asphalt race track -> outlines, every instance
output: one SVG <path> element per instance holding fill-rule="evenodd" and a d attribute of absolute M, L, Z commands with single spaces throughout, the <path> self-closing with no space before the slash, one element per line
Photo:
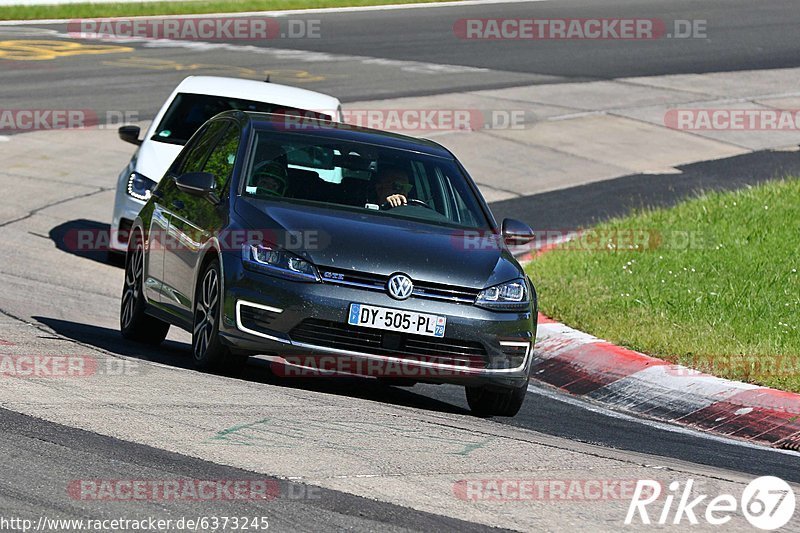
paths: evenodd
<path fill-rule="evenodd" d="M 258 77 L 266 70 L 274 81 L 300 85 L 336 95 L 344 102 L 530 84 L 672 74 L 782 68 L 796 65 L 800 47 L 795 31 L 800 21 L 800 14 L 792 0 L 773 0 L 757 3 L 746 0 L 711 0 L 702 2 L 702 10 L 694 0 L 659 2 L 648 0 L 595 2 L 560 0 L 556 1 L 463 7 L 377 12 L 314 14 L 291 18 L 320 20 L 320 39 L 276 39 L 272 41 L 216 42 L 205 48 L 190 42 L 163 47 L 154 43 L 105 43 L 136 48 L 136 60 L 119 59 L 115 54 L 75 56 L 69 61 L 45 61 L 35 67 L 3 61 L 5 83 L 0 88 L 0 97 L 7 107 L 23 107 L 32 103 L 57 102 L 65 107 L 84 102 L 87 88 L 91 88 L 93 109 L 138 110 L 141 119 L 150 119 L 176 83 L 199 68 L 202 72 Z M 471 41 L 453 37 L 453 25 L 458 19 L 498 17 L 551 17 L 555 18 L 617 16 L 680 20 L 707 19 L 709 38 L 627 42 L 595 41 L 589 46 L 577 41 Z M 47 39 L 47 31 L 68 32 L 66 24 L 0 28 L 1 39 Z M 239 46 L 263 48 L 260 52 L 234 53 Z"/>
<path fill-rule="evenodd" d="M 757 447 L 614 413 L 535 384 L 517 418 L 482 420 L 469 415 L 462 387 L 446 386 L 387 387 L 372 380 L 304 380 L 275 377 L 261 360 L 252 360 L 244 373 L 234 376 L 205 375 L 192 370 L 189 335 L 175 330 L 159 350 L 132 345 L 120 339 L 117 323 L 123 270 L 105 262 L 103 253 L 78 253 L 64 245 L 64 235 L 77 228 L 108 228 L 116 175 L 132 152 L 110 129 L 14 134 L 0 137 L 0 178 L 5 189 L 0 208 L 0 233 L 4 247 L 0 267 L 0 354 L 81 354 L 98 361 L 130 361 L 138 369 L 131 375 L 104 375 L 82 380 L 0 380 L 0 451 L 5 469 L 0 482 L 0 516 L 104 517 L 267 516 L 275 530 L 483 530 L 492 527 L 525 530 L 620 530 L 628 502 L 477 505 L 454 496 L 453 482 L 468 478 L 635 479 L 651 475 L 676 480 L 696 479 L 712 492 L 735 491 L 754 477 L 771 474 L 800 485 L 800 462 L 796 453 Z M 322 38 L 243 43 L 172 43 L 92 41 L 66 38 L 66 24 L 0 25 L 0 103 L 6 109 L 94 109 L 101 121 L 121 113 L 137 121 L 150 119 L 177 82 L 190 73 L 262 78 L 334 94 L 344 102 L 625 77 L 800 67 L 800 13 L 794 0 L 559 1 L 313 14 L 295 18 L 321 20 Z M 495 213 L 551 228 L 573 227 L 616 215 L 640 204 L 667 205 L 701 188 L 729 188 L 780 172 L 800 170 L 797 155 L 757 153 L 687 166 L 681 181 L 667 187 L 644 173 L 495 203 Z M 618 16 L 708 20 L 710 38 L 634 42 L 622 48 L 618 42 L 470 42 L 453 37 L 453 22 L 461 18 L 532 17 L 579 18 Z M 77 479 L 268 479 L 282 495 L 269 502 L 190 501 L 102 502 L 72 497 L 67 487 Z M 69 50 L 27 61 L 8 59 L 9 50 L 31 41 L 74 43 Z M 748 523 L 738 519 L 729 529 L 747 531 Z M 800 529 L 797 517 L 786 529 Z"/>

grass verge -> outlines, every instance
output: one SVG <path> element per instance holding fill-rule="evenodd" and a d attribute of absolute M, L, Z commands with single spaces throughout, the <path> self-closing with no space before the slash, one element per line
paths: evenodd
<path fill-rule="evenodd" d="M 541 309 L 548 316 L 617 344 L 722 377 L 800 392 L 800 179 L 788 179 L 732 192 L 707 194 L 666 209 L 646 210 L 599 225 L 576 240 L 536 259 L 527 268 L 538 289 Z"/>
<path fill-rule="evenodd" d="M 198 1 L 124 3 L 81 3 L 54 5 L 0 6 L 0 20 L 70 19 L 87 18 L 190 14 L 221 13 L 338 7 L 346 7 L 380 5 L 407 3 L 429 3 L 435 1 L 454 1 L 452 0 L 272 0 L 204 0 Z"/>

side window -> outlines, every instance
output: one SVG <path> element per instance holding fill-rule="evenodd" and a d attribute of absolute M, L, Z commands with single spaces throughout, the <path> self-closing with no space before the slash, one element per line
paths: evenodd
<path fill-rule="evenodd" d="M 473 226 L 477 225 L 477 221 L 470 211 L 467 207 L 460 193 L 454 190 L 454 193 L 458 218 L 458 222 L 468 225 Z"/>
<path fill-rule="evenodd" d="M 202 171 L 214 142 L 219 135 L 229 124 L 227 121 L 219 120 L 208 125 L 202 128 L 198 134 L 198 137 L 193 138 L 192 145 L 188 147 L 188 151 L 184 152 L 180 162 L 176 167 L 175 174 L 180 175 L 189 172 L 197 172 Z"/>
<path fill-rule="evenodd" d="M 240 129 L 235 125 L 231 125 L 222 135 L 219 141 L 206 160 L 204 165 L 201 171 L 211 173 L 216 177 L 218 190 L 222 190 L 225 186 L 232 173 L 239 146 L 240 138 Z"/>
<path fill-rule="evenodd" d="M 425 164 L 421 161 L 413 161 L 411 165 L 413 173 L 413 177 L 417 198 L 426 202 L 430 202 L 432 199 L 430 180 Z"/>
<path fill-rule="evenodd" d="M 447 197 L 451 199 L 452 204 L 447 207 L 447 216 L 454 222 L 472 226 L 476 225 L 477 221 L 469 207 L 468 207 L 461 190 L 455 186 L 451 177 L 443 172 L 442 169 L 437 169 L 437 174 L 439 174 L 443 185 L 448 191 Z"/>

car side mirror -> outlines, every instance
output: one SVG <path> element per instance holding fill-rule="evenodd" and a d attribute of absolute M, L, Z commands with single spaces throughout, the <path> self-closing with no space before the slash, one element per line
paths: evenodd
<path fill-rule="evenodd" d="M 522 245 L 526 244 L 533 240 L 535 236 L 534 231 L 526 224 L 520 221 L 513 219 L 505 219 L 502 224 L 502 235 L 505 242 L 508 246 Z"/>
<path fill-rule="evenodd" d="M 139 139 L 140 131 L 140 127 L 133 125 L 126 125 L 118 128 L 118 134 L 120 139 L 124 141 L 138 146 L 142 144 L 143 141 Z"/>
<path fill-rule="evenodd" d="M 181 175 L 175 178 L 175 183 L 178 189 L 188 194 L 201 197 L 205 196 L 210 197 L 216 192 L 217 188 L 216 179 L 214 175 L 206 172 L 190 172 Z"/>

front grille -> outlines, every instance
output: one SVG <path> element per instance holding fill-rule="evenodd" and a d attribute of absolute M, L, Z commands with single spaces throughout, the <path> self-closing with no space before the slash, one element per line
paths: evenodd
<path fill-rule="evenodd" d="M 463 366 L 477 369 L 486 367 L 486 352 L 482 344 L 476 342 L 445 338 L 439 338 L 410 334 L 369 329 L 341 323 L 311 318 L 305 320 L 291 330 L 290 337 L 294 341 L 332 349 L 345 350 L 371 354 L 443 364 Z"/>
<path fill-rule="evenodd" d="M 322 282 L 351 286 L 367 290 L 385 292 L 388 276 L 364 272 L 333 268 L 321 266 Z M 473 304 L 479 291 L 474 289 L 459 287 L 452 287 L 447 285 L 413 280 L 414 286 L 412 297 L 452 301 L 456 303 L 462 303 Z"/>

